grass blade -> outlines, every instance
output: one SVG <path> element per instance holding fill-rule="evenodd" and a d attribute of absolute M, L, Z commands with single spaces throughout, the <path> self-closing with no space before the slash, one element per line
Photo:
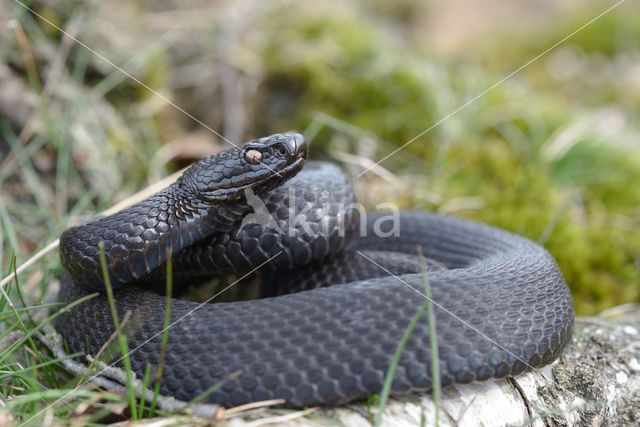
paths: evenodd
<path fill-rule="evenodd" d="M 435 321 L 429 283 L 423 254 L 420 247 L 418 247 L 418 255 L 420 263 L 423 280 L 423 284 L 426 296 L 423 303 L 418 310 L 409 323 L 397 347 L 386 375 L 380 397 L 378 412 L 374 421 L 374 426 L 379 427 L 382 423 L 383 415 L 390 395 L 391 387 L 396 370 L 402 354 L 409 340 L 422 316 L 426 314 L 428 322 L 431 357 L 432 385 L 432 391 L 435 409 L 435 425 L 439 426 L 439 412 L 441 389 L 437 340 Z"/>
<path fill-rule="evenodd" d="M 435 316 L 433 308 L 431 290 L 426 269 L 425 260 L 421 248 L 418 246 L 418 255 L 423 279 L 423 283 L 425 295 L 429 336 L 431 360 L 432 388 L 432 395 L 435 411 L 434 425 L 439 426 L 440 421 L 439 416 L 439 412 L 441 397 L 441 383 L 439 363 L 439 355 L 436 331 L 436 325 Z"/>
<path fill-rule="evenodd" d="M 135 391 L 133 387 L 133 381 L 131 363 L 129 356 L 128 346 L 126 338 L 121 329 L 113 292 L 107 267 L 104 243 L 102 241 L 98 244 L 100 263 L 104 282 L 111 314 L 113 319 L 116 333 L 116 339 L 121 352 L 127 380 L 127 388 L 129 395 L 129 402 L 131 415 L 134 420 L 138 419 Z"/>
<path fill-rule="evenodd" d="M 155 382 L 153 399 L 150 410 L 150 416 L 153 416 L 157 407 L 157 400 L 160 393 L 160 387 L 164 369 L 164 365 L 166 354 L 166 349 L 169 337 L 169 331 L 171 324 L 171 307 L 173 282 L 172 277 L 172 255 L 168 249 L 166 260 L 166 300 L 164 324 L 164 329 L 161 342 L 161 347 L 158 367 Z"/>

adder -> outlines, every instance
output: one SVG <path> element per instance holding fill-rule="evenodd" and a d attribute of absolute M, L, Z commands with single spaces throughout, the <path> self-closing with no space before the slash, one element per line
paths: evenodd
<path fill-rule="evenodd" d="M 358 213 L 348 179 L 335 164 L 307 161 L 307 146 L 299 133 L 287 133 L 261 138 L 198 161 L 173 184 L 149 198 L 118 213 L 67 229 L 61 237 L 61 259 L 66 275 L 62 278 L 60 300 L 73 301 L 97 290 L 101 293 L 59 317 L 55 325 L 71 351 L 96 355 L 116 330 L 105 291 L 98 246 L 102 242 L 119 321 L 130 314 L 123 326 L 129 344 L 132 369 L 141 378 L 148 364 L 154 373 L 160 363 L 167 297 L 161 293 L 167 257 L 171 256 L 175 283 L 188 284 L 206 275 L 234 275 L 238 278 L 257 271 L 262 277 L 262 299 L 206 304 L 175 298 L 171 300 L 169 339 L 162 363 L 161 393 L 187 401 L 207 391 L 206 401 L 228 406 L 281 397 L 289 407 L 342 404 L 379 392 L 399 342 L 412 318 L 423 305 L 425 273 L 432 289 L 439 354 L 438 364 L 443 385 L 511 376 L 549 363 L 558 357 L 571 336 L 573 321 L 572 299 L 556 262 L 544 248 L 522 237 L 481 223 L 427 212 L 403 212 L 395 219 L 379 214 Z M 421 318 L 402 352 L 391 387 L 394 394 L 432 388 L 431 359 L 427 319 Z M 273 221 L 262 223 L 242 222 L 253 210 L 251 196 L 261 200 Z M 427 260 L 428 271 L 422 273 L 416 251 L 419 245 Z"/>

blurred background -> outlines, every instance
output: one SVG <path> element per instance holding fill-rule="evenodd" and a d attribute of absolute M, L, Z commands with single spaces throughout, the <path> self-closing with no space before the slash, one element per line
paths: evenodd
<path fill-rule="evenodd" d="M 211 129 L 238 143 L 253 137 L 297 128 L 311 143 L 311 158 L 337 161 L 351 174 L 361 201 L 371 208 L 382 202 L 394 202 L 401 208 L 425 209 L 484 221 L 524 235 L 544 245 L 555 255 L 573 292 L 579 315 L 640 299 L 640 4 L 626 0 L 594 21 L 616 2 L 564 0 L 336 1 L 56 1 L 50 0 L 23 2 L 1 0 L 0 11 L 0 266 L 3 276 L 11 271 L 14 254 L 19 264 L 71 224 L 108 207 L 196 159 L 228 147 Z M 54 253 L 22 278 L 27 301 L 46 298 L 61 269 Z M 412 143 L 376 166 L 377 162 L 420 134 Z M 56 26 L 86 45 L 81 45 L 55 28 Z"/>

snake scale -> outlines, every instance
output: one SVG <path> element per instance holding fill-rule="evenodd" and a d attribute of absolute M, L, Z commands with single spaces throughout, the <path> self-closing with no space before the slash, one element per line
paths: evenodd
<path fill-rule="evenodd" d="M 195 162 L 175 183 L 149 198 L 118 213 L 67 229 L 61 237 L 61 259 L 65 272 L 61 282 L 60 300 L 70 302 L 104 288 L 97 244 L 102 240 L 117 312 L 128 340 L 132 369 L 141 378 L 148 364 L 155 373 L 160 363 L 167 299 L 154 283 L 164 283 L 165 260 L 171 256 L 176 283 L 185 283 L 207 274 L 243 276 L 255 270 L 261 271 L 263 299 L 204 304 L 177 298 L 171 300 L 169 339 L 162 362 L 161 393 L 186 401 L 207 392 L 207 401 L 227 406 L 274 398 L 284 399 L 288 407 L 343 404 L 380 391 L 398 344 L 409 324 L 423 304 L 424 280 L 415 250 L 420 246 L 426 259 L 434 307 L 441 378 L 443 385 L 506 377 L 549 363 L 558 357 L 571 335 L 574 320 L 571 296 L 557 264 L 544 248 L 524 238 L 481 223 L 425 212 L 401 212 L 395 223 L 380 213 L 363 215 L 352 208 L 355 198 L 348 181 L 337 166 L 321 162 L 306 162 L 307 148 L 300 134 L 288 133 L 261 138 Z M 55 325 L 70 351 L 115 358 L 119 355 L 100 350 L 116 330 L 106 294 L 102 292 L 60 316 Z M 392 384 L 393 393 L 431 389 L 432 381 L 428 326 L 425 315 L 418 322 L 401 355 Z M 257 214 L 249 202 L 251 193 L 263 201 L 272 221 L 243 222 L 244 217 Z"/>

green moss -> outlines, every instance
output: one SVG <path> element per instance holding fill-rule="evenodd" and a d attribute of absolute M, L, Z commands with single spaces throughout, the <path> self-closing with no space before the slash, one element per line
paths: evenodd
<path fill-rule="evenodd" d="M 555 180 L 553 172 L 558 166 L 533 161 L 523 162 L 505 141 L 491 140 L 484 143 L 459 145 L 450 154 L 451 158 L 468 165 L 446 182 L 454 195 L 471 195 L 481 197 L 484 207 L 464 214 L 468 217 L 496 225 L 528 237 L 543 244 L 556 258 L 572 290 L 579 314 L 593 313 L 609 306 L 639 299 L 638 285 L 640 276 L 636 263 L 640 252 L 640 231 L 631 221 L 640 200 L 636 183 L 640 181 L 613 180 L 593 183 L 582 188 L 574 186 L 566 187 Z M 627 176 L 634 171 L 640 172 L 639 164 L 635 164 L 635 168 L 625 171 L 619 167 L 619 176 Z M 605 199 L 607 208 L 603 209 Z"/>
<path fill-rule="evenodd" d="M 640 23 L 634 11 L 622 7 L 597 19 L 571 37 L 571 43 L 576 44 L 588 52 L 598 52 L 609 56 L 621 51 L 640 48 Z M 590 13 L 575 17 L 563 22 L 553 31 L 548 32 L 549 40 L 558 40 L 574 31 L 593 19 L 597 14 L 593 9 Z"/>
<path fill-rule="evenodd" d="M 503 66 L 511 67 L 519 63 L 523 63 L 537 56 L 542 52 L 552 47 L 562 40 L 566 41 L 555 48 L 571 45 L 588 54 L 600 54 L 610 58 L 619 53 L 640 49 L 640 22 L 636 17 L 639 10 L 638 5 L 628 3 L 594 20 L 594 18 L 604 11 L 604 7 L 600 8 L 588 7 L 582 13 L 572 14 L 564 19 L 556 17 L 536 29 L 518 34 L 511 34 L 499 36 L 487 48 L 480 51 L 468 53 L 481 53 L 485 59 L 489 59 L 488 64 L 498 67 Z M 544 57 L 542 60 L 534 62 L 530 68 L 541 70 L 540 64 L 544 66 Z"/>
<path fill-rule="evenodd" d="M 336 117 L 343 118 L 353 125 L 369 130 L 381 138 L 398 142 L 409 140 L 435 119 L 434 96 L 428 70 L 420 68 L 428 63 L 418 64 L 403 48 L 387 38 L 374 25 L 360 21 L 354 22 L 350 15 L 337 12 L 334 16 L 326 15 L 298 16 L 291 26 L 267 33 L 262 50 L 267 76 L 261 90 L 256 109 L 257 134 L 293 126 L 304 128 L 318 110 Z"/>

